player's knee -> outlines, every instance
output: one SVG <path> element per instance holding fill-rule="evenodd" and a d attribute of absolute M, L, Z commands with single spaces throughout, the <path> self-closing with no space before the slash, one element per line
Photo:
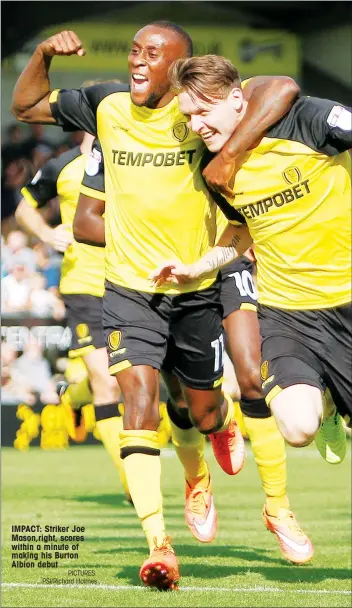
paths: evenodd
<path fill-rule="evenodd" d="M 209 402 L 204 402 L 203 407 L 199 410 L 195 411 L 193 410 L 190 414 L 190 419 L 195 427 L 203 434 L 209 434 L 214 432 L 218 430 L 223 424 L 223 422 L 220 413 L 220 404 L 214 402 L 214 400 L 209 400 Z"/>
<path fill-rule="evenodd" d="M 279 428 L 285 440 L 291 445 L 295 447 L 302 447 L 310 444 L 313 440 L 320 426 L 322 413 L 322 402 L 320 390 L 315 386 L 303 385 L 293 385 L 284 389 L 276 396 L 271 400 L 270 405 L 271 410 L 274 415 Z"/>
<path fill-rule="evenodd" d="M 281 422 L 279 425 L 280 430 L 284 438 L 288 444 L 294 447 L 304 447 L 308 445 L 313 441 L 316 434 L 319 428 L 320 422 L 321 421 L 312 419 L 308 421 L 303 421 L 294 425 L 287 426 Z"/>
<path fill-rule="evenodd" d="M 184 400 L 180 401 L 174 401 L 170 396 L 167 402 L 167 411 L 169 418 L 174 425 L 179 428 L 185 430 L 189 429 L 193 427 L 193 425 L 189 417 L 189 413 L 188 408 Z"/>
<path fill-rule="evenodd" d="M 192 421 L 195 428 L 201 433 L 205 435 L 207 435 L 211 433 L 216 432 L 221 425 L 220 425 L 216 423 L 214 425 L 214 421 L 212 417 L 206 416 L 202 416 L 204 417 L 195 417 L 197 418 L 192 417 Z"/>
<path fill-rule="evenodd" d="M 125 430 L 157 430 L 160 423 L 159 401 L 156 398 L 156 396 L 149 386 L 136 377 L 130 384 L 128 389 L 123 391 L 124 409 L 124 426 Z"/>

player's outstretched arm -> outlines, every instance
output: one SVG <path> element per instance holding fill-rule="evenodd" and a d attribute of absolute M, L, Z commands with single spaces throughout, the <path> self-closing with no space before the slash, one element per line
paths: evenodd
<path fill-rule="evenodd" d="M 151 274 L 150 279 L 153 285 L 157 287 L 166 282 L 186 283 L 212 272 L 231 262 L 237 257 L 243 254 L 252 245 L 252 240 L 247 225 L 244 224 L 240 226 L 228 224 L 216 246 L 196 262 L 188 265 L 184 264 L 178 260 L 173 260 L 166 262 L 160 266 Z"/>
<path fill-rule="evenodd" d="M 49 71 L 52 57 L 56 55 L 68 55 L 77 54 L 79 57 L 85 55 L 85 51 L 80 40 L 74 32 L 70 31 L 63 31 L 53 36 L 39 44 L 17 82 L 14 89 L 11 108 L 13 113 L 19 121 L 23 122 L 32 123 L 55 124 L 56 121 L 51 112 L 49 100 L 51 91 L 50 86 Z"/>
<path fill-rule="evenodd" d="M 16 209 L 15 218 L 18 223 L 27 233 L 35 236 L 41 241 L 49 245 L 63 254 L 73 241 L 72 228 L 69 224 L 61 224 L 53 228 L 48 224 L 38 210 L 30 205 L 25 198 L 22 198 Z"/>
<path fill-rule="evenodd" d="M 73 224 L 74 237 L 78 242 L 82 242 L 89 245 L 104 247 L 105 245 L 105 222 L 103 216 L 105 209 L 105 201 L 100 199 L 91 197 L 84 194 L 80 193 Z"/>
<path fill-rule="evenodd" d="M 283 76 L 259 76 L 252 78 L 244 88 L 244 96 L 248 103 L 247 109 L 244 117 L 229 140 L 220 152 L 212 160 L 203 171 L 203 175 L 210 188 L 230 198 L 234 198 L 233 189 L 233 184 L 236 168 L 236 162 L 239 156 L 260 142 L 268 129 L 286 115 L 299 95 L 300 89 L 298 85 L 293 79 Z"/>

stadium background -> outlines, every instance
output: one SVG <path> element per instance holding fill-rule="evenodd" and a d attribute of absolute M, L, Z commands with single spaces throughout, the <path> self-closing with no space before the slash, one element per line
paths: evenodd
<path fill-rule="evenodd" d="M 179 23 L 193 35 L 198 53 L 213 52 L 227 55 L 239 67 L 242 78 L 260 74 L 289 74 L 300 83 L 303 93 L 351 103 L 352 47 L 349 2 L 2 2 L 2 249 L 1 264 L 2 282 L 19 262 L 25 271 L 22 288 L 6 308 L 2 297 L 2 338 L 1 361 L 2 399 L 2 446 L 10 446 L 2 450 L 2 517 L 3 573 L 2 606 L 69 606 L 265 606 L 334 607 L 351 606 L 351 454 L 340 467 L 331 467 L 322 461 L 313 444 L 303 450 L 288 448 L 288 480 L 292 505 L 316 546 L 316 554 L 312 564 L 301 569 L 280 559 L 277 543 L 265 532 L 260 516 L 263 495 L 251 449 L 247 449 L 244 471 L 232 480 L 222 473 L 208 449 L 207 456 L 211 466 L 221 526 L 215 543 L 199 546 L 191 537 L 183 519 L 183 480 L 181 468 L 171 449 L 163 450 L 163 487 L 167 525 L 176 541 L 181 564 L 183 592 L 176 596 L 140 593 L 138 570 L 145 553 L 144 537 L 132 507 L 124 505 L 122 491 L 114 469 L 104 450 L 86 443 L 100 443 L 91 432 L 84 445 L 70 444 L 70 450 L 40 450 L 41 416 L 45 404 L 55 401 L 55 380 L 63 375 L 71 336 L 65 322 L 65 312 L 57 290 L 62 256 L 20 233 L 13 218 L 22 184 L 31 177 L 45 160 L 80 142 L 81 133 L 68 137 L 59 129 L 17 124 L 9 110 L 14 83 L 38 41 L 68 25 L 80 35 L 88 52 L 85 58 L 54 59 L 52 66 L 52 86 L 76 87 L 87 79 L 126 78 L 126 57 L 131 34 L 152 19 L 168 19 Z M 97 569 L 98 586 L 59 589 L 49 585 L 40 586 L 37 571 L 11 570 L 11 525 L 32 522 L 84 524 L 89 534 L 82 546 L 78 566 Z M 52 226 L 60 221 L 57 200 L 52 200 L 44 212 Z M 58 573 L 65 574 L 73 562 L 64 562 Z M 46 448 L 59 447 L 59 439 Z M 25 303 L 18 307 L 19 295 Z"/>
<path fill-rule="evenodd" d="M 351 30 L 345 22 L 350 4 L 345 2 L 323 2 L 324 10 L 320 11 L 316 2 L 87 2 L 44 3 L 40 2 L 3 2 L 2 61 L 2 260 L 1 264 L 2 286 L 2 445 L 12 445 L 22 421 L 17 417 L 19 404 L 24 402 L 33 406 L 33 411 L 41 412 L 45 404 L 55 402 L 54 381 L 62 378 L 67 361 L 66 357 L 71 337 L 65 322 L 65 311 L 57 289 L 62 256 L 34 239 L 19 234 L 14 215 L 19 200 L 21 186 L 34 175 L 43 162 L 80 142 L 82 133 L 66 136 L 59 129 L 16 123 L 10 112 L 11 94 L 18 75 L 38 42 L 66 27 L 77 32 L 87 49 L 87 57 L 54 58 L 51 70 L 53 87 L 77 87 L 86 79 L 116 77 L 126 81 L 126 57 L 133 34 L 139 27 L 151 20 L 163 18 L 175 21 L 185 27 L 194 38 L 196 54 L 215 53 L 229 57 L 238 68 L 243 78 L 264 74 L 287 74 L 299 81 L 304 94 L 322 96 L 348 103 L 351 95 Z M 58 203 L 54 198 L 43 213 L 53 226 L 60 222 Z M 7 297 L 6 284 L 11 287 L 11 297 Z M 33 439 L 33 445 L 39 444 L 40 436 Z"/>

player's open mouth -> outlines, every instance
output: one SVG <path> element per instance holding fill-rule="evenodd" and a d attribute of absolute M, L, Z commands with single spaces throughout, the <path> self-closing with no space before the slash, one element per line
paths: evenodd
<path fill-rule="evenodd" d="M 207 141 L 211 139 L 214 136 L 215 132 L 214 130 L 203 132 L 200 134 L 202 139 L 206 142 Z"/>
<path fill-rule="evenodd" d="M 136 92 L 143 92 L 147 89 L 148 85 L 148 80 L 144 75 L 135 73 L 131 75 L 131 79 L 132 89 Z"/>

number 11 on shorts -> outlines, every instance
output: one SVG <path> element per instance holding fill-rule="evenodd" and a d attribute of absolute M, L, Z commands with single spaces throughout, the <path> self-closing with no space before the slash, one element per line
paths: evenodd
<path fill-rule="evenodd" d="M 214 369 L 215 372 L 219 371 L 222 367 L 223 366 L 224 350 L 224 337 L 222 333 L 219 338 L 211 342 L 211 345 L 215 352 L 215 356 Z"/>

